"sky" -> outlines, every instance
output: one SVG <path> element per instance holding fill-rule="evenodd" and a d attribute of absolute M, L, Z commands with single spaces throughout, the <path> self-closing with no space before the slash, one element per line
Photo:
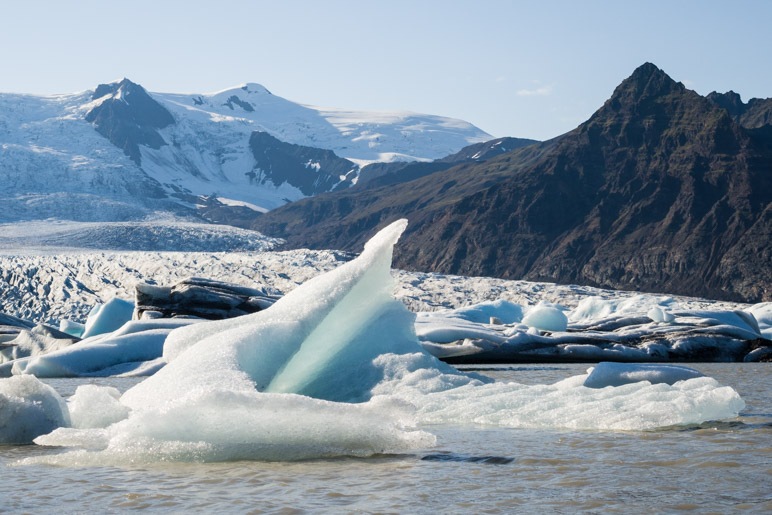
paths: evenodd
<path fill-rule="evenodd" d="M 772 97 L 772 67 L 770 62 L 772 1 L 762 0 L 533 1 L 503 0 L 183 0 L 133 0 L 121 2 L 98 0 L 4 0 L 0 5 L 0 92 L 43 94 L 75 93 L 126 77 L 153 92 L 210 93 L 248 82 L 258 82 L 277 95 L 302 104 L 353 109 L 419 112 L 464 119 L 496 137 L 511 136 L 544 140 L 566 133 L 588 118 L 639 65 L 650 61 L 697 93 L 736 91 L 743 99 Z"/>

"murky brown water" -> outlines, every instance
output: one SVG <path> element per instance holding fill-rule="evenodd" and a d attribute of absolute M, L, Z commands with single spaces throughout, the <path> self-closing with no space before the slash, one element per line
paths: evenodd
<path fill-rule="evenodd" d="M 285 463 L 243 462 L 221 463 L 161 463 L 142 466 L 73 468 L 38 465 L 13 466 L 20 458 L 62 451 L 35 446 L 0 446 L 0 512 L 59 513 L 114 513 L 142 510 L 161 512 L 284 513 L 571 513 L 579 511 L 595 513 L 689 512 L 693 513 L 772 512 L 772 395 L 772 367 L 768 364 L 700 364 L 692 366 L 739 391 L 748 405 L 738 419 L 695 427 L 643 432 L 596 432 L 544 431 L 470 427 L 427 427 L 439 437 L 437 447 L 413 454 L 356 459 L 340 459 Z M 526 384 L 549 383 L 584 372 L 588 365 L 528 366 L 491 367 L 483 372 L 502 380 L 515 380 Z M 83 380 L 50 381 L 64 395 L 70 394 Z M 125 390 L 131 381 L 98 380 Z"/>

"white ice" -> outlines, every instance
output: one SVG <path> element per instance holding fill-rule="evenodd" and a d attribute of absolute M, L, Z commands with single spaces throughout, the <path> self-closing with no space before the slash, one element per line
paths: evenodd
<path fill-rule="evenodd" d="M 626 298 L 619 298 L 605 299 L 598 296 L 588 297 L 581 300 L 569 314 L 568 318 L 575 323 L 588 322 L 597 322 L 611 316 L 638 315 L 647 313 L 656 307 L 664 313 L 675 305 L 676 301 L 672 297 L 649 295 L 636 295 Z"/>
<path fill-rule="evenodd" d="M 53 388 L 43 383 L 33 376 L 16 376 L 5 379 L 0 379 L 0 444 L 30 444 L 36 437 L 50 432 L 59 427 L 70 425 L 70 416 L 64 400 Z"/>
<path fill-rule="evenodd" d="M 501 299 L 496 301 L 489 301 L 458 309 L 433 312 L 418 312 L 415 324 L 416 333 L 424 348 L 439 358 L 476 353 L 482 350 L 467 340 L 474 339 L 483 339 L 494 342 L 503 343 L 506 339 L 499 326 L 503 324 L 513 324 L 518 322 L 522 319 L 523 311 L 521 306 L 513 302 Z"/>
<path fill-rule="evenodd" d="M 86 321 L 82 335 L 83 339 L 93 336 L 115 331 L 132 319 L 134 308 L 134 304 L 130 301 L 122 299 L 116 297 L 103 304 L 99 304 L 93 308 Z"/>
<path fill-rule="evenodd" d="M 763 303 L 757 304 L 748 309 L 748 312 L 753 315 L 758 325 L 760 332 L 764 338 L 772 340 L 772 302 Z"/>
<path fill-rule="evenodd" d="M 589 370 L 589 374 L 583 385 L 589 388 L 604 388 L 610 386 L 620 386 L 626 384 L 644 381 L 654 384 L 663 383 L 672 385 L 676 382 L 705 376 L 698 371 L 684 366 L 665 364 L 625 364 L 610 362 L 601 362 Z"/>
<path fill-rule="evenodd" d="M 529 327 L 543 331 L 556 332 L 561 332 L 566 330 L 568 322 L 568 318 L 565 314 L 559 307 L 541 304 L 531 308 L 522 319 L 522 322 Z"/>
<path fill-rule="evenodd" d="M 81 339 L 85 330 L 85 325 L 78 322 L 66 319 L 60 320 L 59 330 L 67 334 L 74 336 Z"/>
<path fill-rule="evenodd" d="M 227 321 L 204 322 L 174 330 L 169 337 L 168 365 L 124 394 L 119 403 L 129 410 L 127 419 L 109 423 L 120 416 L 109 392 L 78 392 L 77 400 L 97 406 L 97 420 L 82 422 L 83 405 L 77 407 L 79 425 L 107 427 L 64 427 L 36 439 L 37 444 L 77 448 L 81 450 L 26 461 L 97 464 L 113 462 L 161 460 L 299 459 L 332 456 L 403 452 L 430 447 L 436 439 L 425 430 L 434 425 L 467 425 L 527 428 L 606 430 L 641 430 L 736 417 L 745 404 L 734 390 L 706 377 L 654 384 L 648 380 L 607 388 L 588 388 L 584 384 L 588 376 L 576 376 L 552 385 L 529 386 L 465 375 L 437 360 L 422 348 L 414 330 L 415 316 L 390 294 L 395 284 L 390 274 L 392 248 L 407 224 L 400 220 L 375 235 L 358 258 L 301 285 L 265 311 Z"/>
<path fill-rule="evenodd" d="M 148 375 L 159 367 L 148 367 L 147 363 L 159 359 L 162 355 L 165 341 L 171 330 L 200 322 L 195 319 L 155 319 L 149 320 L 129 321 L 120 326 L 116 331 L 98 334 L 61 349 L 24 360 L 18 360 L 14 365 L 14 373 L 24 373 L 46 378 L 59 377 L 106 376 L 123 375 Z M 108 326 L 100 323 L 101 328 Z"/>
<path fill-rule="evenodd" d="M 354 401 L 368 399 L 368 390 L 380 380 L 379 372 L 369 362 L 385 352 L 422 352 L 416 340 L 413 327 L 414 315 L 391 295 L 393 280 L 390 275 L 392 247 L 405 227 L 406 222 L 399 222 L 383 230 L 367 244 L 359 257 L 330 272 L 308 281 L 279 300 L 269 309 L 235 319 L 203 323 L 175 331 L 169 336 L 165 356 L 170 363 L 162 370 L 124 395 L 124 402 L 133 407 L 158 406 L 170 399 L 183 398 L 190 393 L 214 388 L 241 391 L 291 392 L 331 400 Z"/>
<path fill-rule="evenodd" d="M 95 385 L 81 385 L 71 397 L 67 400 L 67 404 L 71 419 L 72 428 L 102 428 L 125 419 L 130 411 L 128 407 L 120 403 L 120 392 L 114 387 L 102 387 Z"/>

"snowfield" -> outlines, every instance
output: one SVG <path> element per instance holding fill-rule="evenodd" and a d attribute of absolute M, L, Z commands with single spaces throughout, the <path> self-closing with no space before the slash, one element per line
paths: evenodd
<path fill-rule="evenodd" d="M 85 120 L 88 112 L 109 99 L 130 102 L 123 85 L 113 93 L 93 100 L 94 91 L 63 95 L 43 96 L 0 93 L 0 199 L 6 208 L 0 215 L 0 221 L 56 218 L 89 221 L 117 221 L 141 219 L 157 209 L 169 209 L 174 204 L 192 207 L 174 195 L 208 196 L 213 194 L 263 211 L 306 196 L 299 189 L 285 182 L 254 185 L 248 175 L 257 164 L 248 142 L 253 131 L 265 132 L 287 143 L 330 150 L 361 165 L 378 161 L 431 160 L 449 155 L 470 144 L 494 138 L 468 122 L 444 117 L 407 112 L 367 112 L 302 105 L 275 95 L 259 84 L 250 83 L 211 94 L 147 93 L 151 98 L 169 112 L 174 122 L 157 132 L 164 143 L 157 148 L 140 144 L 141 162 L 135 162 Z"/>

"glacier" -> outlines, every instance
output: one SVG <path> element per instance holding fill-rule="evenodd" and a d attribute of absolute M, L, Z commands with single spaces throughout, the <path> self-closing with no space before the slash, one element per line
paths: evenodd
<path fill-rule="evenodd" d="M 493 139 L 471 123 L 444 117 L 405 112 L 366 112 L 304 105 L 281 98 L 252 82 L 211 94 L 151 93 L 125 79 L 92 91 L 46 96 L 0 93 L 0 199 L 6 208 L 0 215 L 0 221 L 45 220 L 51 218 L 89 222 L 115 222 L 138 221 L 159 212 L 191 215 L 206 197 L 223 197 L 224 204 L 264 211 L 307 196 L 298 188 L 286 182 L 253 184 L 249 177 L 256 164 L 249 138 L 255 132 L 266 132 L 283 142 L 330 150 L 360 166 L 376 161 L 429 160 L 449 155 L 470 144 Z M 144 99 L 128 114 L 141 116 L 154 102 L 171 122 L 162 127 L 145 127 L 142 120 L 131 118 L 123 128 L 154 136 L 153 142 L 140 141 L 136 149 L 120 148 L 108 139 L 114 126 L 99 132 L 102 120 L 89 117 L 112 101 L 127 106 L 140 97 Z M 121 123 L 119 111 L 107 112 L 104 119 Z M 307 173 L 316 174 L 312 166 Z"/>
<path fill-rule="evenodd" d="M 200 322 L 172 330 L 163 349 L 167 365 L 117 398 L 116 392 L 95 387 L 76 392 L 59 415 L 69 417 L 56 429 L 34 439 L 36 444 L 65 447 L 65 453 L 28 458 L 22 462 L 91 465 L 138 463 L 163 460 L 222 461 L 243 459 L 286 460 L 409 452 L 434 446 L 438 442 L 430 429 L 437 425 L 521 428 L 604 430 L 646 430 L 736 417 L 745 404 L 736 391 L 708 377 L 671 377 L 672 381 L 641 380 L 619 386 L 595 384 L 593 389 L 584 384 L 590 374 L 572 377 L 551 385 L 526 385 L 510 382 L 494 382 L 483 376 L 463 373 L 439 361 L 422 347 L 415 330 L 416 316 L 392 295 L 396 281 L 390 270 L 392 248 L 407 224 L 398 220 L 371 238 L 360 256 L 298 286 L 265 311 L 225 321 Z M 513 306 L 501 303 L 458 316 L 479 317 L 481 312 L 519 317 Z M 0 379 L 0 393 L 7 392 L 14 378 Z M 0 399 L 23 399 L 11 391 Z M 38 379 L 22 375 L 31 384 Z"/>

